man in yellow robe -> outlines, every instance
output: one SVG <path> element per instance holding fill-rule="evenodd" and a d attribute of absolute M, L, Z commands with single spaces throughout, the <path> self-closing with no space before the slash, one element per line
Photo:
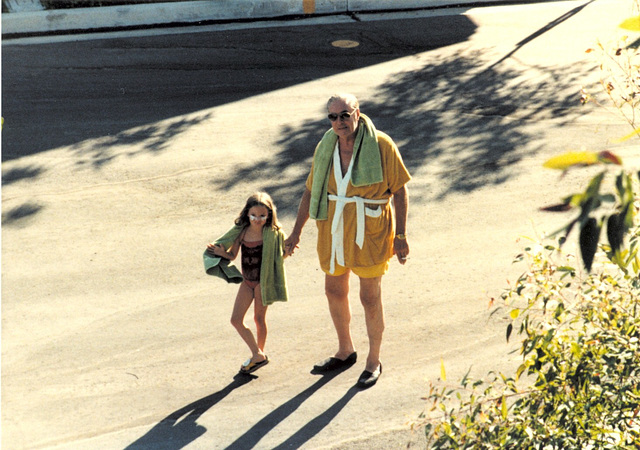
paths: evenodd
<path fill-rule="evenodd" d="M 365 368 L 357 382 L 360 387 L 366 388 L 375 385 L 382 371 L 380 352 L 384 327 L 381 280 L 388 268 L 389 261 L 395 254 L 402 265 L 410 251 L 407 240 L 408 192 L 406 183 L 411 179 L 396 146 L 389 136 L 376 130 L 370 119 L 360 112 L 358 100 L 350 93 L 330 97 L 327 106 L 332 127 L 318 144 L 293 231 L 285 242 L 285 251 L 291 256 L 299 243 L 302 230 L 310 216 L 317 221 L 318 233 L 317 250 L 321 267 L 325 274 L 325 289 L 331 314 L 338 337 L 339 348 L 335 355 L 314 366 L 316 372 L 326 372 L 354 365 L 357 358 L 350 331 L 349 279 L 351 271 L 360 278 L 360 299 L 364 308 L 369 342 L 369 351 Z"/>

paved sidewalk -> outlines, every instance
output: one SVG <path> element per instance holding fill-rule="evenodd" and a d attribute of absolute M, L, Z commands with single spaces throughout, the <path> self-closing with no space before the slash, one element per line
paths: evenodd
<path fill-rule="evenodd" d="M 483 5 L 491 0 L 377 0 L 373 2 L 366 0 L 273 0 L 268 2 L 253 0 L 202 0 L 198 1 L 171 2 L 100 7 L 2 13 L 2 34 L 4 38 L 55 33 L 61 33 L 161 26 L 173 26 L 242 21 L 248 21 L 373 12 L 427 9 L 466 5 Z M 499 0 L 490 3 L 514 3 L 513 1 Z"/>

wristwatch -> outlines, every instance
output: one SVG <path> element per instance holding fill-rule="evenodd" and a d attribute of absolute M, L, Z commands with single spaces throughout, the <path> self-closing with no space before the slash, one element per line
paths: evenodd
<path fill-rule="evenodd" d="M 395 237 L 401 240 L 406 240 L 407 236 L 406 234 L 397 234 Z"/>

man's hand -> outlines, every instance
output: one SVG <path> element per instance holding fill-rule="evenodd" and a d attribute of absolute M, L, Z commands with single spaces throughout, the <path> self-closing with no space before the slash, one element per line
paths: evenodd
<path fill-rule="evenodd" d="M 409 254 L 409 246 L 405 235 L 408 215 L 409 201 L 409 196 L 407 187 L 405 185 L 393 194 L 396 220 L 396 235 L 393 244 L 394 252 L 397 257 L 399 262 L 404 265 Z"/>
<path fill-rule="evenodd" d="M 406 261 L 409 254 L 409 246 L 406 237 L 403 239 L 401 239 L 396 236 L 394 239 L 394 252 L 399 262 L 404 265 Z"/>

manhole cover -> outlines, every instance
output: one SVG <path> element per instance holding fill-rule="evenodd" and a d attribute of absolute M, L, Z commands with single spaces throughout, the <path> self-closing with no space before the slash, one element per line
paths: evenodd
<path fill-rule="evenodd" d="M 360 44 L 359 42 L 350 40 L 336 40 L 331 43 L 333 47 L 342 48 L 353 48 L 359 46 Z"/>

